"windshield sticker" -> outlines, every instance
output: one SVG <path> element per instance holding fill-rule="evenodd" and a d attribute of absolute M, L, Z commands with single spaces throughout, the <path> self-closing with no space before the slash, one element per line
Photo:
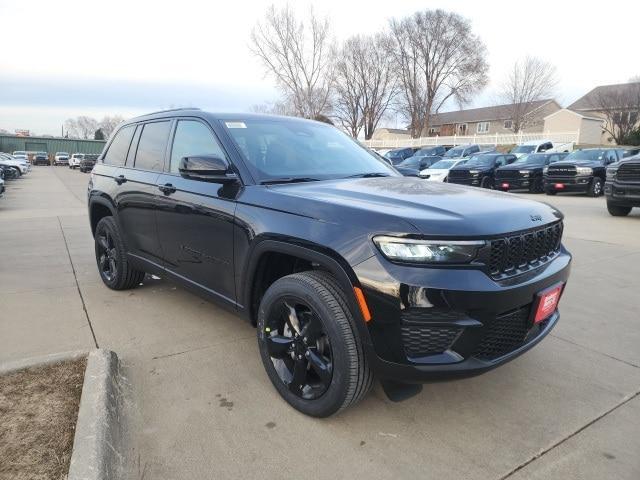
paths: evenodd
<path fill-rule="evenodd" d="M 226 127 L 230 129 L 237 128 L 247 128 L 245 123 L 240 121 L 229 121 L 225 122 Z"/>

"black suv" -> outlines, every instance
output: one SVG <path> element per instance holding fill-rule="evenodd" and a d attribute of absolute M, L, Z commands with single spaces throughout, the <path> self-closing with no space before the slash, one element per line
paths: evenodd
<path fill-rule="evenodd" d="M 566 157 L 568 153 L 536 153 L 523 156 L 519 158 L 509 165 L 498 168 L 495 173 L 495 188 L 506 191 L 512 190 L 525 189 L 532 193 L 539 193 L 543 192 L 543 168 Z"/>
<path fill-rule="evenodd" d="M 554 195 L 558 192 L 576 192 L 585 193 L 589 196 L 596 197 L 603 194 L 607 166 L 618 161 L 622 158 L 622 150 L 613 148 L 601 149 L 594 148 L 574 151 L 561 161 L 545 167 L 543 181 L 545 194 Z"/>
<path fill-rule="evenodd" d="M 494 178 L 496 170 L 500 167 L 508 165 L 515 161 L 517 157 L 513 154 L 493 153 L 481 153 L 472 156 L 468 161 L 461 165 L 456 166 L 450 169 L 447 182 L 475 186 L 490 189 L 494 189 Z"/>
<path fill-rule="evenodd" d="M 608 167 L 606 173 L 606 181 L 604 189 L 607 202 L 607 208 L 610 214 L 614 216 L 624 216 L 628 215 L 633 207 L 640 207 L 640 155 L 630 157 L 626 158 Z"/>
<path fill-rule="evenodd" d="M 387 158 L 392 165 L 397 165 L 409 158 L 413 156 L 415 152 L 415 148 L 406 147 L 408 148 L 401 148 L 392 150 L 386 153 L 383 157 Z"/>
<path fill-rule="evenodd" d="M 50 165 L 50 161 L 47 153 L 45 152 L 36 152 L 33 157 L 33 164 L 36 165 L 44 165 L 48 166 Z"/>
<path fill-rule="evenodd" d="M 421 382 L 479 374 L 515 358 L 539 342 L 558 322 L 557 303 L 568 277 L 571 257 L 561 244 L 563 215 L 551 206 L 505 194 L 400 176 L 394 169 L 331 125 L 302 119 L 256 115 L 206 113 L 194 108 L 156 113 L 126 121 L 111 138 L 91 174 L 88 190 L 88 205 L 98 270 L 105 285 L 117 291 L 138 286 L 148 273 L 167 278 L 233 310 L 256 326 L 260 355 L 269 378 L 282 397 L 297 409 L 312 416 L 328 416 L 360 400 L 370 389 L 374 373 L 394 400 L 418 391 Z"/>
<path fill-rule="evenodd" d="M 80 162 L 79 167 L 80 172 L 85 173 L 90 172 L 93 168 L 96 162 L 100 155 L 85 154 Z"/>

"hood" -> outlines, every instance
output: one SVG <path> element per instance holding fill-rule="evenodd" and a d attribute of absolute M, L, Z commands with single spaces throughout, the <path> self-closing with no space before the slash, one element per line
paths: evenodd
<path fill-rule="evenodd" d="M 274 185 L 267 187 L 266 198 L 262 198 L 260 202 L 268 202 L 271 208 L 317 219 L 329 223 L 349 225 L 365 224 L 372 232 L 391 233 L 418 233 L 426 235 L 454 237 L 484 237 L 528 229 L 562 219 L 562 214 L 552 206 L 506 193 L 452 184 L 426 181 L 418 178 L 403 177 L 343 179 L 295 184 Z"/>
<path fill-rule="evenodd" d="M 544 165 L 515 165 L 511 164 L 509 165 L 503 166 L 498 168 L 499 171 L 510 170 L 531 170 L 542 169 Z"/>
<path fill-rule="evenodd" d="M 600 167 L 604 166 L 602 162 L 595 160 L 590 160 L 584 159 L 586 160 L 563 160 L 553 163 L 549 166 L 567 166 L 588 167 Z"/>
<path fill-rule="evenodd" d="M 450 169 L 425 169 L 420 172 L 420 175 L 428 175 L 433 176 L 444 175 L 448 174 L 449 170 Z"/>

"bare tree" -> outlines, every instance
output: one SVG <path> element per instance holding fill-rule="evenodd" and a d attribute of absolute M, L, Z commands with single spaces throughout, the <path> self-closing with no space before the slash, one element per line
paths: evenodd
<path fill-rule="evenodd" d="M 612 86 L 605 88 L 596 89 L 591 98 L 590 102 L 593 109 L 601 113 L 605 119 L 603 128 L 617 144 L 624 144 L 626 139 L 636 128 L 640 119 L 640 82 L 635 82 Z"/>
<path fill-rule="evenodd" d="M 65 128 L 67 129 L 68 137 L 84 139 L 93 139 L 96 131 L 99 125 L 97 120 L 91 117 L 85 116 L 79 116 L 74 119 L 67 119 L 65 122 Z"/>
<path fill-rule="evenodd" d="M 633 83 L 640 82 L 640 75 L 635 75 L 631 77 L 630 77 L 628 81 L 628 83 Z"/>
<path fill-rule="evenodd" d="M 337 57 L 335 72 L 335 115 L 340 121 L 343 126 L 355 139 L 364 128 L 365 139 L 370 139 L 379 122 L 385 115 L 396 93 L 395 73 L 392 68 L 392 64 L 387 53 L 390 47 L 390 38 L 382 33 L 372 36 L 354 36 L 345 41 Z"/>
<path fill-rule="evenodd" d="M 66 136 L 70 138 L 79 138 L 80 136 L 78 125 L 76 119 L 71 118 L 66 120 L 65 119 L 64 126 L 66 130 Z"/>
<path fill-rule="evenodd" d="M 330 35 L 329 22 L 327 18 L 321 19 L 317 18 L 312 9 L 306 22 L 298 20 L 289 5 L 279 10 L 272 5 L 267 11 L 264 20 L 256 24 L 251 33 L 251 51 L 261 59 L 268 72 L 274 76 L 287 104 L 291 103 L 297 115 L 307 118 L 314 118 L 329 111 L 330 107 L 329 103 L 332 78 L 332 41 Z"/>
<path fill-rule="evenodd" d="M 400 112 L 409 120 L 411 133 L 414 138 L 428 130 L 431 114 L 437 113 L 448 100 L 455 100 L 460 106 L 468 102 L 471 96 L 486 85 L 488 66 L 486 59 L 486 49 L 482 41 L 472 32 L 470 22 L 459 14 L 437 9 L 418 12 L 401 20 L 391 19 L 390 26 L 393 41 L 389 53 L 395 62 L 402 88 Z"/>
<path fill-rule="evenodd" d="M 512 121 L 512 130 L 517 133 L 542 121 L 542 116 L 536 114 L 535 103 L 552 96 L 558 83 L 555 66 L 536 57 L 526 57 L 516 62 L 500 90 L 499 97 L 501 103 L 505 104 L 503 115 Z"/>
<path fill-rule="evenodd" d="M 118 115 L 112 116 L 104 116 L 100 122 L 99 121 L 98 127 L 102 132 L 105 138 L 108 139 L 119 124 L 126 120 L 122 116 Z"/>

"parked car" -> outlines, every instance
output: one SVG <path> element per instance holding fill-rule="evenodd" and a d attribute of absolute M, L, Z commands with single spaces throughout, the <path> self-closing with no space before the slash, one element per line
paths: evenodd
<path fill-rule="evenodd" d="M 509 153 L 516 155 L 518 157 L 534 153 L 543 153 L 554 148 L 554 144 L 549 140 L 536 140 L 534 141 L 528 141 L 514 147 Z"/>
<path fill-rule="evenodd" d="M 441 157 L 435 156 L 421 156 L 415 155 L 408 158 L 396 165 L 396 169 L 405 176 L 419 176 L 420 171 L 425 169 L 435 163 L 439 161 Z"/>
<path fill-rule="evenodd" d="M 406 159 L 412 156 L 416 151 L 412 148 L 402 148 L 398 149 L 395 149 L 388 152 L 384 155 L 387 159 L 389 159 L 392 165 L 397 165 Z"/>
<path fill-rule="evenodd" d="M 55 166 L 62 165 L 69 165 L 69 154 L 66 152 L 56 152 L 55 156 L 54 157 L 54 164 Z"/>
<path fill-rule="evenodd" d="M 324 418 L 354 404 L 366 395 L 376 374 L 387 394 L 396 399 L 417 392 L 416 382 L 477 375 L 511 360 L 540 342 L 555 326 L 559 317 L 557 305 L 569 274 L 570 255 L 561 244 L 563 214 L 550 205 L 508 195 L 403 177 L 335 128 L 320 122 L 294 118 L 236 114 L 216 115 L 193 109 L 159 112 L 124 122 L 111 137 L 88 182 L 88 209 L 98 271 L 106 287 L 120 291 L 138 286 L 147 273 L 163 276 L 234 310 L 257 327 L 258 350 L 272 385 L 287 402 L 305 414 Z M 532 240 L 543 247 L 516 249 L 515 238 L 531 247 Z"/>
<path fill-rule="evenodd" d="M 454 147 L 450 149 L 444 154 L 442 158 L 447 159 L 467 158 L 474 154 L 478 153 L 482 150 L 479 145 L 471 144 L 473 145 L 462 145 Z"/>
<path fill-rule="evenodd" d="M 565 153 L 535 153 L 522 156 L 509 165 L 498 168 L 495 173 L 495 188 L 500 189 L 505 191 L 523 189 L 529 190 L 532 193 L 541 193 L 544 191 L 543 180 L 543 167 L 563 159 L 569 154 Z"/>
<path fill-rule="evenodd" d="M 8 154 L 0 153 L 0 164 L 10 167 L 12 167 L 16 169 L 19 176 L 23 175 L 29 172 L 31 167 L 30 163 L 22 158 L 16 158 Z"/>
<path fill-rule="evenodd" d="M 0 169 L 2 172 L 2 178 L 6 180 L 10 180 L 15 179 L 20 177 L 21 175 L 19 168 L 16 166 L 5 165 L 0 161 Z"/>
<path fill-rule="evenodd" d="M 12 155 L 15 159 L 24 160 L 27 162 L 29 162 L 29 156 L 27 152 L 25 151 L 14 151 L 12 154 Z"/>
<path fill-rule="evenodd" d="M 574 192 L 585 193 L 593 198 L 603 194 L 606 175 L 606 167 L 616 162 L 622 158 L 622 150 L 614 148 L 592 148 L 575 151 L 570 154 L 561 161 L 545 167 L 543 181 L 545 194 L 554 195 L 559 191 L 564 192 Z"/>
<path fill-rule="evenodd" d="M 625 216 L 629 214 L 634 207 L 640 207 L 640 155 L 635 155 L 624 159 L 616 163 L 611 164 L 606 171 L 606 182 L 604 187 L 607 203 L 608 212 L 613 216 Z"/>
<path fill-rule="evenodd" d="M 96 163 L 97 159 L 100 156 L 98 155 L 85 154 L 80 162 L 79 169 L 82 173 L 86 173 L 91 171 Z"/>
<path fill-rule="evenodd" d="M 443 146 L 439 145 L 437 146 L 423 147 L 416 151 L 413 156 L 416 157 L 428 157 L 432 158 L 443 157 L 448 150 Z"/>
<path fill-rule="evenodd" d="M 76 153 L 71 156 L 71 157 L 69 161 L 69 168 L 74 169 L 79 167 L 82 160 L 84 158 L 84 154 L 80 153 Z"/>
<path fill-rule="evenodd" d="M 625 158 L 635 156 L 639 154 L 640 154 L 640 147 L 635 147 L 631 148 L 627 148 L 623 150 L 623 153 L 622 158 Z"/>
<path fill-rule="evenodd" d="M 419 175 L 420 177 L 429 181 L 433 181 L 446 182 L 448 174 L 451 168 L 458 165 L 462 165 L 466 163 L 468 159 L 442 159 L 437 162 L 426 169 L 420 171 Z"/>
<path fill-rule="evenodd" d="M 516 156 L 512 154 L 494 153 L 483 153 L 472 156 L 464 165 L 459 165 L 450 169 L 447 182 L 475 186 L 490 189 L 494 189 L 494 177 L 496 169 L 509 164 L 516 160 Z"/>
<path fill-rule="evenodd" d="M 49 166 L 50 165 L 50 161 L 47 153 L 45 152 L 36 152 L 33 156 L 33 164 L 37 166 L 38 165 L 45 165 Z"/>

